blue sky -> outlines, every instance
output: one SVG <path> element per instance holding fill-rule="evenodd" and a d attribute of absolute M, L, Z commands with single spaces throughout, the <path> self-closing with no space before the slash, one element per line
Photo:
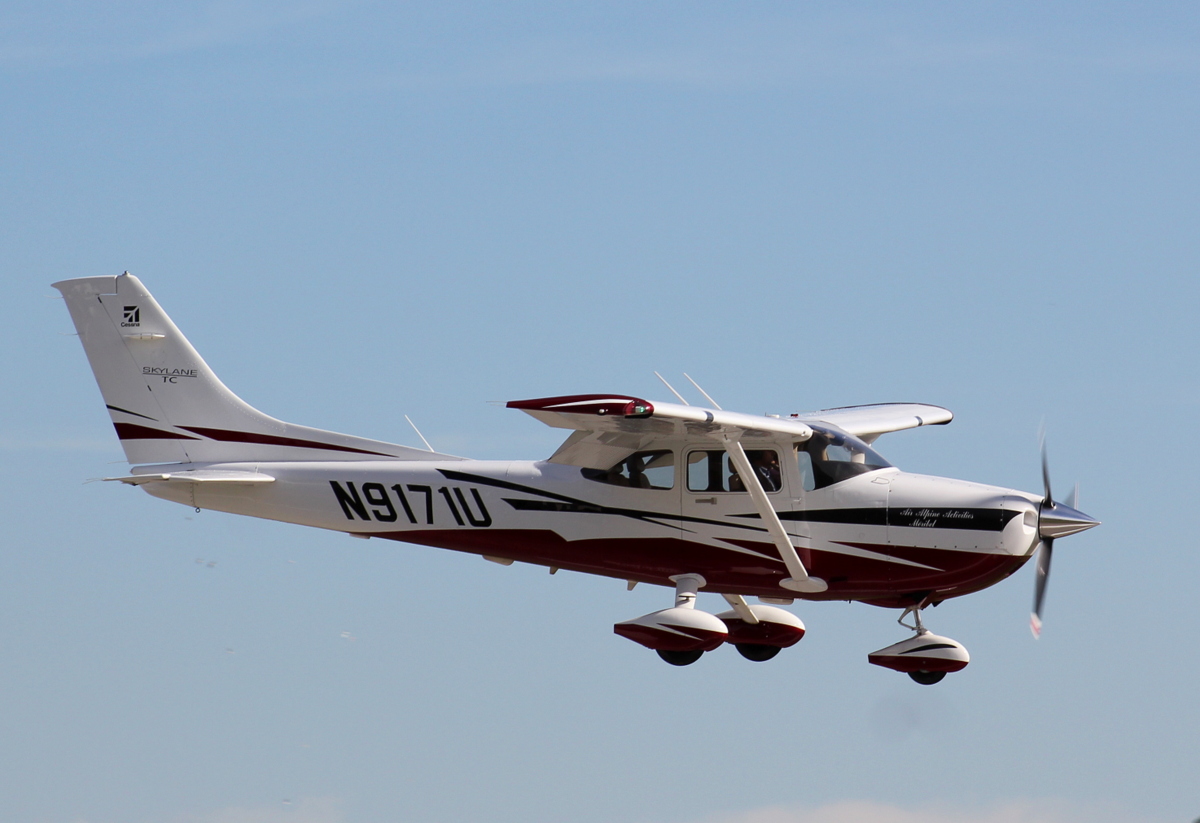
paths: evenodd
<path fill-rule="evenodd" d="M 1190 454 L 1196 453 L 1197 371 L 1200 13 L 1187 4 L 562 4 L 204 3 L 12 3 L 0 10 L 0 239 L 13 305 L 0 333 L 11 391 L 0 398 L 5 533 L 0 568 L 0 819 L 44 823 L 372 823 L 392 820 L 725 823 L 1188 821 L 1197 817 L 1197 556 Z M 971 667 L 929 690 L 865 662 L 867 652 L 904 638 L 892 612 L 848 603 L 795 605 L 810 632 L 798 647 L 761 666 L 721 651 L 679 671 L 610 632 L 612 624 L 668 605 L 668 591 L 540 569 L 189 510 L 89 479 L 123 473 L 119 448 L 53 280 L 129 270 L 139 276 L 231 389 L 266 412 L 296 422 L 419 446 L 406 413 L 439 450 L 483 458 L 545 458 L 560 434 L 489 402 L 592 390 L 664 397 L 652 371 L 692 374 L 724 407 L 759 413 L 895 400 L 941 403 L 957 413 L 952 426 L 885 436 L 877 446 L 900 468 L 1038 490 L 1038 428 L 1045 424 L 1056 489 L 1080 482 L 1082 507 L 1105 525 L 1058 545 L 1041 641 L 1028 637 L 1031 567 L 989 591 L 933 609 L 927 622 L 972 650 Z"/>

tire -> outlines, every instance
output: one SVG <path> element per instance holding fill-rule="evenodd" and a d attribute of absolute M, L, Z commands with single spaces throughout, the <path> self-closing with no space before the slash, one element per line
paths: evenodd
<path fill-rule="evenodd" d="M 689 665 L 699 660 L 703 653 L 701 650 L 691 651 L 679 651 L 657 650 L 657 654 L 661 659 L 670 664 L 676 666 L 684 666 Z"/>
<path fill-rule="evenodd" d="M 764 662 L 773 658 L 781 651 L 781 647 L 760 644 L 746 643 L 734 644 L 738 652 L 746 659 L 757 662 Z"/>
<path fill-rule="evenodd" d="M 913 671 L 909 673 L 910 678 L 916 682 L 923 685 L 932 685 L 941 681 L 945 677 L 946 672 Z"/>

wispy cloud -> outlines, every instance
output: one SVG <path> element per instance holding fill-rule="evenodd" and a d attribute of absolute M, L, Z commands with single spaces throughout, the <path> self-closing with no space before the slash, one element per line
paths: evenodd
<path fill-rule="evenodd" d="M 1133 814 L 1126 809 L 1119 809 L 1098 804 L 1081 805 L 1060 801 L 1039 800 L 1014 802 L 983 809 L 973 809 L 943 805 L 933 805 L 905 807 L 868 801 L 848 801 L 815 807 L 783 806 L 768 807 L 705 819 L 701 823 L 1156 823 L 1150 819 Z"/>
<path fill-rule="evenodd" d="M 421 68 L 399 67 L 345 75 L 335 71 L 309 84 L 307 91 L 321 93 L 387 90 L 434 90 L 477 87 L 527 87 L 584 84 L 639 84 L 722 89 L 803 85 L 831 80 L 892 76 L 898 71 L 936 71 L 1044 61 L 1031 43 L 1013 38 L 940 40 L 933 36 L 913 37 L 884 32 L 865 22 L 860 27 L 842 23 L 833 31 L 819 26 L 805 29 L 783 24 L 778 31 L 740 30 L 699 30 L 670 42 L 641 45 L 542 36 L 467 52 L 459 62 Z"/>
<path fill-rule="evenodd" d="M 1137 34 L 1100 29 L 1083 49 L 1073 40 L 1027 26 L 997 29 L 985 14 L 955 27 L 922 12 L 845 10 L 741 17 L 696 14 L 669 27 L 658 17 L 644 24 L 658 36 L 645 36 L 635 13 L 615 9 L 598 29 L 585 34 L 570 26 L 568 17 L 557 31 L 552 19 L 533 34 L 519 34 L 510 27 L 484 34 L 452 13 L 416 21 L 373 13 L 354 0 L 304 0 L 290 4 L 272 0 L 217 0 L 184 6 L 149 3 L 145 0 L 116 0 L 93 6 L 78 4 L 57 13 L 31 12 L 0 17 L 0 65 L 34 69 L 156 59 L 237 45 L 255 50 L 287 39 L 279 32 L 309 32 L 328 26 L 339 32 L 314 66 L 313 54 L 260 81 L 287 84 L 289 90 L 302 94 L 604 83 L 640 83 L 712 88 L 810 84 L 838 80 L 893 78 L 899 74 L 985 71 L 1041 76 L 1049 70 L 1132 72 L 1193 72 L 1200 68 L 1200 49 L 1188 42 L 1139 41 Z M 348 51 L 345 46 L 365 25 L 395 29 L 384 53 L 372 37 Z"/>
<path fill-rule="evenodd" d="M 321 798 L 303 798 L 295 801 L 284 799 L 275 804 L 250 807 L 229 807 L 203 814 L 183 816 L 176 823 L 344 823 L 347 819 L 341 810 L 339 802 L 334 798 L 325 797 Z"/>
<path fill-rule="evenodd" d="M 0 64 L 38 69 L 133 61 L 198 51 L 253 40 L 267 32 L 316 19 L 346 4 L 338 0 L 304 0 L 294 3 L 280 3 L 273 0 L 251 0 L 247 2 L 220 0 L 188 5 L 166 5 L 136 0 L 116 1 L 92 6 L 79 4 L 54 12 L 40 11 L 23 15 L 9 12 L 0 24 Z"/>

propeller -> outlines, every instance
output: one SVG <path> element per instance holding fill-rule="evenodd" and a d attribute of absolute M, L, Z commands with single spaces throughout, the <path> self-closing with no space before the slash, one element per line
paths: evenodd
<path fill-rule="evenodd" d="M 1087 530 L 1101 523 L 1097 520 L 1077 510 L 1078 484 L 1074 487 L 1066 503 L 1055 502 L 1052 493 L 1044 435 L 1041 439 L 1041 458 L 1044 492 L 1044 497 L 1039 507 L 1038 530 L 1040 540 L 1037 563 L 1034 600 L 1030 626 L 1035 639 L 1040 637 L 1042 626 L 1041 617 L 1052 558 L 1054 539 Z"/>

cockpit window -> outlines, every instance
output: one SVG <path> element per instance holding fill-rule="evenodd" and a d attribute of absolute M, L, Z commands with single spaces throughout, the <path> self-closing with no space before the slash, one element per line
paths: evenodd
<path fill-rule="evenodd" d="M 675 469 L 673 452 L 668 450 L 638 452 L 612 466 L 608 470 L 586 468 L 582 470 L 583 476 L 588 479 L 613 485 L 638 488 L 669 490 L 674 486 Z"/>
<path fill-rule="evenodd" d="M 823 488 L 867 472 L 892 467 L 889 463 L 862 440 L 845 433 L 810 424 L 814 435 L 808 440 L 797 444 L 797 460 L 804 490 Z"/>

